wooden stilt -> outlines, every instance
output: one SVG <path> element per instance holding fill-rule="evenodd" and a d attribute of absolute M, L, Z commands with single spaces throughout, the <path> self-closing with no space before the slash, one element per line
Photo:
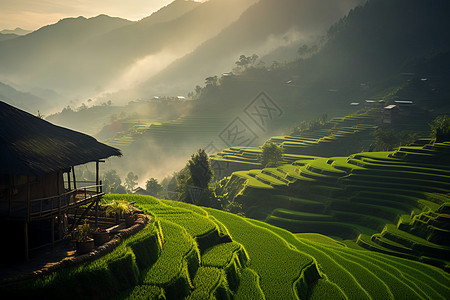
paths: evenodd
<path fill-rule="evenodd" d="M 100 190 L 99 183 L 100 185 L 99 176 L 99 165 L 100 161 L 97 160 L 96 163 L 96 194 L 99 194 Z M 97 229 L 98 225 L 98 221 L 99 205 L 99 197 L 96 197 L 95 216 L 95 226 Z"/>
<path fill-rule="evenodd" d="M 97 185 L 96 189 L 97 195 L 99 192 L 99 162 L 97 159 L 96 164 L 96 187 Z"/>
<path fill-rule="evenodd" d="M 30 260 L 29 259 L 29 251 L 28 234 L 28 223 L 26 220 L 24 223 L 24 256 L 26 261 Z"/>
<path fill-rule="evenodd" d="M 96 201 L 95 212 L 95 226 L 97 229 L 98 225 L 99 209 L 99 200 L 100 200 L 98 196 L 95 201 Z"/>
<path fill-rule="evenodd" d="M 13 180 L 11 175 L 8 175 L 8 180 L 9 180 L 8 184 L 9 188 L 8 187 L 8 192 L 7 197 L 8 195 L 9 209 L 9 216 L 13 215 L 12 214 L 12 195 L 11 197 L 12 191 L 11 192 L 12 186 L 12 180 Z"/>
<path fill-rule="evenodd" d="M 71 188 L 71 180 L 70 175 L 70 171 L 71 170 L 67 171 L 67 175 L 68 185 L 68 189 L 70 192 Z"/>
<path fill-rule="evenodd" d="M 55 218 L 53 215 L 51 218 L 51 239 L 52 249 L 54 248 L 55 240 L 55 233 L 54 229 L 55 225 Z"/>
<path fill-rule="evenodd" d="M 73 182 L 74 189 L 77 189 L 76 180 L 75 172 L 74 167 L 75 166 L 72 166 L 72 170 Z"/>

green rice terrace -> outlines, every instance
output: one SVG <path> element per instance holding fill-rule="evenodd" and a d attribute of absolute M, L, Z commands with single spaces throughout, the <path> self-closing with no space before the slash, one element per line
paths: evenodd
<path fill-rule="evenodd" d="M 272 137 L 266 142 L 271 142 L 280 145 L 283 149 L 283 162 L 289 164 L 299 160 L 312 159 L 316 156 L 342 155 L 348 153 L 352 153 L 352 149 L 356 152 L 363 148 L 368 148 L 372 142 L 373 138 L 371 135 L 374 129 L 380 124 L 381 120 L 380 110 L 373 108 L 343 117 L 337 117 L 330 120 L 324 128 L 303 131 L 292 135 Z M 222 176 L 229 176 L 232 172 L 257 168 L 261 168 L 259 157 L 261 150 L 259 147 L 231 147 L 221 151 L 214 155 L 211 155 L 211 161 L 216 173 Z M 349 149 L 349 145 L 354 145 L 350 148 Z"/>
<path fill-rule="evenodd" d="M 267 142 L 276 144 L 282 147 L 283 151 L 283 162 L 287 164 L 291 164 L 299 160 L 306 160 L 313 159 L 317 156 L 325 157 L 334 156 L 345 156 L 357 152 L 369 150 L 374 142 L 374 138 L 373 134 L 374 130 L 382 125 L 382 109 L 371 107 L 366 107 L 365 109 L 343 117 L 336 117 L 330 120 L 320 128 L 314 129 L 309 129 L 298 132 L 294 132 L 290 135 L 270 137 Z M 258 168 L 262 168 L 259 157 L 261 154 L 261 147 L 230 147 L 210 156 L 214 171 L 220 178 L 231 175 L 233 172 L 253 169 Z M 420 137 L 429 137 L 429 129 L 426 125 L 426 122 L 415 122 L 416 119 L 428 120 L 423 111 L 417 108 L 411 107 L 406 110 L 405 115 L 401 115 L 395 120 L 395 124 L 389 124 L 389 127 L 398 130 L 414 131 Z"/>
<path fill-rule="evenodd" d="M 336 157 L 326 158 L 312 157 L 274 168 L 269 168 L 235 172 L 220 182 L 228 201 L 238 203 L 247 217 L 254 218 L 296 233 L 318 233 L 344 240 L 357 240 L 358 245 L 367 249 L 425 262 L 450 270 L 449 220 L 450 190 L 450 142 L 427 144 L 427 140 L 420 140 L 416 145 L 406 146 L 390 152 L 369 152 L 354 154 L 347 157 Z"/>
<path fill-rule="evenodd" d="M 135 142 L 145 142 L 148 140 L 158 141 L 158 143 L 162 143 L 167 147 L 180 147 L 179 142 L 181 140 L 188 142 L 206 146 L 211 142 L 211 138 L 216 136 L 221 132 L 228 121 L 228 118 L 215 116 L 214 117 L 189 115 L 190 116 L 183 116 L 174 120 L 162 122 L 149 119 L 129 119 L 118 121 L 122 130 L 120 128 L 113 136 L 103 140 L 106 144 L 123 149 Z"/>
<path fill-rule="evenodd" d="M 154 218 L 144 230 L 122 242 L 114 251 L 95 261 L 90 262 L 27 282 L 1 287 L 0 291 L 4 299 L 20 298 L 57 299 L 63 291 L 71 291 L 63 293 L 67 299 L 78 299 L 88 297 L 99 299 L 321 299 L 448 299 L 450 295 L 450 275 L 439 268 L 411 260 L 370 251 L 317 234 L 296 234 L 260 221 L 245 218 L 225 212 L 178 202 L 157 199 L 145 196 L 117 195 L 107 195 L 105 200 L 122 199 L 135 202 L 137 207 Z M 429 214 L 416 218 L 423 221 L 432 219 L 435 215 Z"/>
<path fill-rule="evenodd" d="M 113 137 L 106 139 L 105 143 L 114 147 L 120 148 L 125 147 L 135 141 L 138 136 L 142 135 L 145 131 L 153 125 L 154 126 L 160 125 L 161 123 L 146 119 L 131 119 L 120 122 L 121 127 L 128 128 L 119 132 Z"/>
<path fill-rule="evenodd" d="M 214 117 L 205 116 L 187 115 L 174 120 L 158 123 L 153 123 L 149 124 L 143 128 L 138 128 L 138 130 L 123 132 L 117 138 L 105 141 L 108 144 L 122 147 L 127 146 L 133 142 L 145 142 L 149 140 L 158 142 L 166 147 L 180 148 L 180 141 L 187 142 L 185 143 L 207 146 L 211 141 L 211 137 L 214 137 L 218 135 L 229 120 L 225 117 L 213 116 Z"/>

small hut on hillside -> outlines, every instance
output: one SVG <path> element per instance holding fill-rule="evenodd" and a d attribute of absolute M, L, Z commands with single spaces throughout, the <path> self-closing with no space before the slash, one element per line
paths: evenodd
<path fill-rule="evenodd" d="M 37 247 L 46 242 L 55 242 L 55 235 L 61 238 L 66 233 L 67 225 L 67 210 L 74 208 L 80 208 L 80 216 L 84 215 L 82 210 L 98 208 L 98 202 L 102 195 L 102 186 L 99 177 L 99 162 L 111 156 L 120 156 L 121 152 L 117 149 L 101 143 L 92 137 L 85 134 L 54 125 L 48 122 L 0 101 L 0 228 L 6 238 L 7 244 L 2 243 L 3 247 L 7 246 L 11 255 L 21 253 L 21 257 L 28 257 L 29 248 Z M 96 181 L 86 186 L 80 186 L 77 182 L 74 170 L 74 166 L 96 161 Z"/>

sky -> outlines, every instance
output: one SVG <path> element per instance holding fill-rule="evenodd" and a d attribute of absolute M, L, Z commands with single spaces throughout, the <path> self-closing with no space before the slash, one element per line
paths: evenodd
<path fill-rule="evenodd" d="M 83 16 L 88 18 L 103 14 L 135 21 L 147 16 L 153 12 L 173 1 L 174 0 L 0 0 L 0 30 L 7 29 L 14 29 L 18 27 L 28 30 L 36 30 L 43 26 L 55 23 L 64 18 Z"/>

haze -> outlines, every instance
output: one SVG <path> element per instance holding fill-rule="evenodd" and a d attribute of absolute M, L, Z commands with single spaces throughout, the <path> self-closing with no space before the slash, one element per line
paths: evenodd
<path fill-rule="evenodd" d="M 0 0 L 0 29 L 14 29 L 18 27 L 30 30 L 35 30 L 43 26 L 54 23 L 63 18 L 80 16 L 91 17 L 101 14 L 106 14 L 112 16 L 116 16 L 130 20 L 136 21 L 149 15 L 163 6 L 169 4 L 173 0 L 129 0 L 125 1 L 119 0 L 98 0 L 94 1 L 82 0 L 42 0 L 38 1 L 26 0 Z"/>

